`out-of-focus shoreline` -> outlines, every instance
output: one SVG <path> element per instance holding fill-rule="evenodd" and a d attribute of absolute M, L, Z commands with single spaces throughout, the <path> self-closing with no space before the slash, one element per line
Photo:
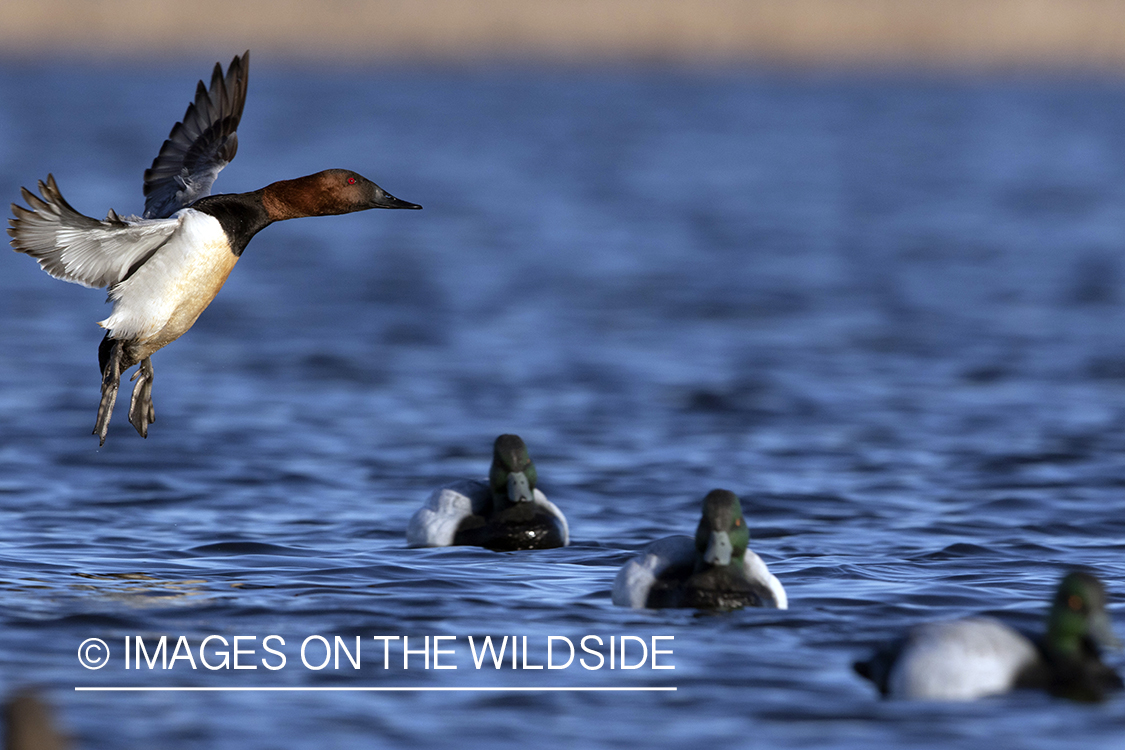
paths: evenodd
<path fill-rule="evenodd" d="M 612 61 L 829 66 L 976 68 L 1051 68 L 1125 71 L 1125 4 L 1115 0 L 592 0 L 325 0 L 315 3 L 293 0 L 250 2 L 203 0 L 188 4 L 159 0 L 37 0 L 36 4 L 2 0 L 0 7 L 0 58 L 63 58 L 225 56 L 248 48 L 275 57 L 294 59 L 423 61 L 446 62 L 506 59 L 575 63 Z"/>

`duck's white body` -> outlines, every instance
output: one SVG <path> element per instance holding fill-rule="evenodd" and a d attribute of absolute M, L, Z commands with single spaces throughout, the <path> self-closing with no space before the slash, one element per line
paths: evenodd
<path fill-rule="evenodd" d="M 462 521 L 474 514 L 480 515 L 489 507 L 491 500 L 488 482 L 474 480 L 460 480 L 436 489 L 411 519 L 407 531 L 407 543 L 413 547 L 440 547 L 453 545 L 456 533 Z M 536 488 L 533 492 L 533 503 L 559 520 L 562 528 L 564 546 L 569 545 L 569 533 L 567 521 L 561 511 Z"/>
<path fill-rule="evenodd" d="M 111 288 L 110 299 L 114 304 L 113 313 L 98 324 L 111 332 L 114 338 L 132 340 L 139 350 L 138 357 L 144 358 L 179 337 L 189 329 L 220 290 L 239 258 L 232 250 L 228 237 L 215 216 L 191 209 L 183 209 L 168 219 L 153 222 L 174 225 L 174 230 L 154 254 L 130 276 Z"/>
<path fill-rule="evenodd" d="M 1039 651 L 1027 637 L 1014 629 L 992 618 L 980 617 L 919 625 L 911 630 L 887 677 L 887 695 L 901 698 L 935 700 L 971 700 L 1012 690 L 1021 672 L 1034 666 L 1040 659 Z"/>
<path fill-rule="evenodd" d="M 617 574 L 612 591 L 612 600 L 615 605 L 639 609 L 645 608 L 651 588 L 666 570 L 692 564 L 697 554 L 695 539 L 685 535 L 678 535 L 659 540 L 647 546 L 641 554 L 627 562 Z M 747 548 L 744 558 L 744 571 L 747 579 L 765 586 L 773 596 L 776 608 L 787 609 L 787 595 L 779 580 L 769 572 L 768 568 L 758 555 Z"/>

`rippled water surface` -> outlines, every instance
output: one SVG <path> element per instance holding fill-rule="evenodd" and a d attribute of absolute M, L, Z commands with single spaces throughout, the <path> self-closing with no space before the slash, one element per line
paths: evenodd
<path fill-rule="evenodd" d="M 330 167 L 351 167 L 425 209 L 295 221 L 265 229 L 192 332 L 154 357 L 156 421 L 146 442 L 131 431 L 121 402 L 104 449 L 93 436 L 103 293 L 51 280 L 27 258 L 9 253 L 0 274 L 0 561 L 0 691 L 38 684 L 82 748 L 479 747 L 566 741 L 577 746 L 943 747 L 1121 747 L 1125 697 L 1086 707 L 1025 693 L 963 705 L 882 702 L 849 668 L 873 644 L 916 622 L 985 611 L 1036 629 L 1061 570 L 1086 565 L 1105 577 L 1122 632 L 1125 555 L 1125 86 L 1094 80 L 876 78 L 661 70 L 287 70 L 255 57 L 238 157 L 215 186 L 231 193 Z M 0 186 L 6 199 L 51 171 L 74 207 L 94 216 L 141 209 L 140 176 L 211 61 L 162 67 L 7 64 L 0 68 Z M 608 595 L 617 567 L 649 540 L 694 529 L 701 496 L 716 486 L 742 495 L 756 549 L 787 587 L 792 609 L 700 616 L 684 611 L 634 612 L 612 607 Z M 435 484 L 487 472 L 491 442 L 502 431 L 522 434 L 538 464 L 542 488 L 569 516 L 572 547 L 529 553 L 405 549 L 404 526 Z M 474 668 L 466 638 L 528 636 L 529 665 L 544 663 L 547 636 L 672 636 L 671 670 Z M 268 634 L 285 638 L 283 670 L 124 669 L 124 637 L 185 636 L 196 653 L 205 636 L 256 636 L 255 665 Z M 75 693 L 74 687 L 671 687 L 677 692 Z M 445 636 L 453 671 L 402 665 L 398 640 L 386 670 L 377 636 Z M 363 667 L 304 668 L 298 649 L 308 635 L 362 639 Z M 74 653 L 88 637 L 104 638 L 114 657 L 105 670 L 83 670 Z"/>

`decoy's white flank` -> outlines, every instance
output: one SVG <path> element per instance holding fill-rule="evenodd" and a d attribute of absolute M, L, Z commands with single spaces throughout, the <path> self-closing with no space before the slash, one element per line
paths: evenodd
<path fill-rule="evenodd" d="M 496 551 L 506 551 L 563 547 L 569 544 L 568 524 L 562 513 L 536 486 L 538 479 L 537 471 L 523 440 L 517 435 L 504 434 L 496 438 L 488 482 L 461 480 L 437 489 L 411 519 L 407 532 L 407 542 L 413 547 L 433 547 L 459 545 L 481 546 Z"/>
<path fill-rule="evenodd" d="M 715 489 L 703 499 L 702 516 L 694 537 L 674 536 L 661 539 L 649 545 L 617 573 L 612 592 L 612 602 L 619 606 L 635 608 L 660 608 L 673 607 L 727 610 L 748 606 L 787 608 L 787 595 L 781 584 L 758 555 L 748 548 L 749 532 L 737 495 L 727 490 Z"/>
<path fill-rule="evenodd" d="M 1020 688 L 1043 689 L 1055 695 L 1082 701 L 1097 701 L 1123 686 L 1121 678 L 1100 659 L 1100 648 L 1118 646 L 1105 606 L 1107 596 L 1101 581 L 1087 572 L 1070 572 L 1060 582 L 1048 615 L 1046 634 L 1032 638 L 990 616 L 922 624 L 913 628 L 906 636 L 881 648 L 867 660 L 854 663 L 855 672 L 872 681 L 887 697 L 930 700 L 971 700 Z"/>
<path fill-rule="evenodd" d="M 40 197 L 23 188 L 22 195 L 30 209 L 13 204 L 9 232 L 14 250 L 33 256 L 51 276 L 90 287 L 108 287 L 113 314 L 99 323 L 107 331 L 99 349 L 102 395 L 94 431 L 104 443 L 122 372 L 139 363 L 128 418 L 143 438 L 155 418 L 151 397 L 153 373 L 150 355 L 185 334 L 218 292 L 253 236 L 271 223 L 291 218 L 342 214 L 375 208 L 418 209 L 422 206 L 399 200 L 356 172 L 334 168 L 297 179 L 281 181 L 249 193 L 209 195 L 217 174 L 234 158 L 238 143 L 236 132 L 246 99 L 249 52 L 233 59 L 225 75 L 217 63 L 208 89 L 201 81 L 182 121 L 176 124 L 144 177 L 145 208 L 143 217 L 121 217 L 111 209 L 103 221 L 78 213 L 62 196 L 53 175 L 38 184 Z"/>

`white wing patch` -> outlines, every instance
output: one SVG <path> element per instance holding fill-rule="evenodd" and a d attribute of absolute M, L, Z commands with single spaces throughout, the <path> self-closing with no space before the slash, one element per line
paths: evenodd
<path fill-rule="evenodd" d="M 762 584 L 771 592 L 774 598 L 776 608 L 784 610 L 788 609 L 787 595 L 781 583 L 774 575 L 770 573 L 764 561 L 755 553 L 747 548 L 744 559 L 744 570 L 748 580 Z"/>
<path fill-rule="evenodd" d="M 462 480 L 437 489 L 411 519 L 407 531 L 407 542 L 412 547 L 435 547 L 452 546 L 460 522 L 475 512 L 481 512 L 487 505 L 489 498 L 488 484 L 475 480 Z"/>
<path fill-rule="evenodd" d="M 546 498 L 545 494 L 536 488 L 533 493 L 533 503 L 542 508 L 555 517 L 559 521 L 562 528 L 563 546 L 569 546 L 569 528 L 567 520 L 559 508 L 553 503 Z"/>
<path fill-rule="evenodd" d="M 652 585 L 668 567 L 690 564 L 693 560 L 696 552 L 694 538 L 678 535 L 661 539 L 648 545 L 640 555 L 628 561 L 618 573 L 615 579 L 612 594 L 612 601 L 614 605 L 638 609 L 645 608 Z"/>
<path fill-rule="evenodd" d="M 45 271 L 56 278 L 94 288 L 111 286 L 120 282 L 169 240 L 180 226 L 180 218 L 145 220 L 132 217 L 123 220 L 111 210 L 106 220 L 97 220 L 79 213 L 64 200 L 53 177 L 49 175 L 46 184 L 40 181 L 38 185 L 42 200 L 24 188 L 21 193 L 31 210 L 12 204 L 14 218 L 9 220 L 12 247 L 35 258 Z"/>
<path fill-rule="evenodd" d="M 490 489 L 486 482 L 475 480 L 460 480 L 435 490 L 420 509 L 412 517 L 407 528 L 407 541 L 410 547 L 440 547 L 453 545 L 457 530 L 464 519 L 474 514 L 483 514 L 490 504 Z M 558 519 L 562 528 L 563 546 L 569 546 L 569 528 L 565 516 L 538 488 L 533 491 L 533 503 Z"/>
<path fill-rule="evenodd" d="M 640 555 L 628 561 L 616 575 L 612 592 L 612 601 L 615 605 L 639 609 L 645 607 L 651 587 L 668 568 L 693 564 L 696 553 L 694 538 L 684 535 L 678 535 L 658 540 L 647 546 Z M 787 595 L 779 580 L 769 572 L 768 568 L 757 554 L 748 549 L 744 558 L 744 571 L 748 580 L 759 583 L 768 588 L 774 597 L 776 609 L 788 609 Z"/>

